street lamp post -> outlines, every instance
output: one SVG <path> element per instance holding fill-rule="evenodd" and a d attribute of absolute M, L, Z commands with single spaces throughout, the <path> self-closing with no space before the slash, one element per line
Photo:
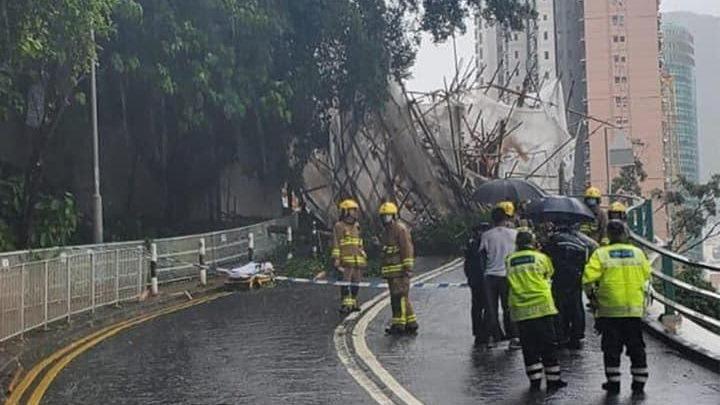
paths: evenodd
<path fill-rule="evenodd" d="M 91 118 L 92 130 L 93 152 L 93 177 L 94 182 L 93 203 L 93 243 L 103 243 L 103 221 L 102 198 L 100 190 L 100 173 L 99 150 L 98 120 L 97 113 L 97 82 L 96 75 L 97 55 L 93 50 L 93 58 L 91 66 Z M 94 29 L 90 33 L 93 46 L 95 46 L 95 42 Z"/>

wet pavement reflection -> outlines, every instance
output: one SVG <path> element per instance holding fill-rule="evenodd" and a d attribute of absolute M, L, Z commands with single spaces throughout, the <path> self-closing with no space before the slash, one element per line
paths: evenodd
<path fill-rule="evenodd" d="M 271 289 L 237 294 L 166 316 L 130 329 L 100 344 L 77 358 L 61 372 L 46 394 L 42 405 L 186 404 L 190 405 L 251 404 L 374 404 L 372 400 L 354 381 L 337 359 L 332 335 L 341 318 L 338 313 L 339 288 L 302 285 L 284 285 Z M 418 259 L 420 270 L 437 267 L 442 259 Z M 378 291 L 361 292 L 361 299 L 365 300 Z"/>
<path fill-rule="evenodd" d="M 623 357 L 623 391 L 618 398 L 608 398 L 599 387 L 605 378 L 598 336 L 589 330 L 585 348 L 579 352 L 561 351 L 560 359 L 564 378 L 570 384 L 568 388 L 549 396 L 542 394 L 530 394 L 520 351 L 507 351 L 507 342 L 501 342 L 496 349 L 474 349 L 470 326 L 470 292 L 466 290 L 414 290 L 410 297 L 417 310 L 421 329 L 417 337 L 384 337 L 383 328 L 390 318 L 389 311 L 383 311 L 368 330 L 368 341 L 370 348 L 387 370 L 418 399 L 427 404 L 479 405 L 484 404 L 672 404 L 720 405 L 720 376 L 687 360 L 655 339 L 646 335 L 650 378 L 645 399 L 632 399 L 629 390 L 629 361 Z M 457 270 L 441 278 L 448 281 L 463 281 L 462 270 Z M 592 328 L 592 319 L 588 318 L 588 327 Z"/>

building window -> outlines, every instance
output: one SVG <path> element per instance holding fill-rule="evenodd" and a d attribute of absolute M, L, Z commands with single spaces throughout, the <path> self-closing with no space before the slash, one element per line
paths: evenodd
<path fill-rule="evenodd" d="M 518 58 L 519 60 L 519 51 L 516 50 L 514 53 L 516 61 Z"/>
<path fill-rule="evenodd" d="M 480 31 L 480 33 L 478 33 L 478 43 L 481 44 L 483 43 L 483 35 Z"/>
<path fill-rule="evenodd" d="M 544 36 L 544 40 L 546 40 L 546 41 L 549 39 L 549 35 L 547 31 L 545 31 L 543 35 Z"/>
<path fill-rule="evenodd" d="M 626 56 L 621 56 L 621 58 L 620 58 L 622 63 L 625 63 L 626 61 Z"/>
<path fill-rule="evenodd" d="M 619 55 L 614 55 L 613 60 L 614 58 L 614 62 L 617 62 L 615 63 L 619 62 L 620 58 Z"/>
<path fill-rule="evenodd" d="M 516 32 L 514 35 L 514 41 L 518 41 L 518 35 Z"/>
<path fill-rule="evenodd" d="M 544 54 L 545 60 L 549 60 L 550 59 L 550 55 L 549 51 L 545 51 Z"/>
<path fill-rule="evenodd" d="M 545 14 L 543 16 L 543 21 L 547 21 L 548 20 L 548 16 L 549 15 Z"/>
<path fill-rule="evenodd" d="M 550 72 L 548 71 L 546 71 L 544 75 L 545 80 L 549 80 L 550 78 Z"/>
<path fill-rule="evenodd" d="M 615 76 L 614 78 L 615 84 L 620 84 L 620 78 L 619 76 Z"/>
<path fill-rule="evenodd" d="M 624 43 L 625 41 L 625 36 L 620 36 L 620 42 Z"/>
<path fill-rule="evenodd" d="M 618 36 L 613 36 L 613 42 L 616 43 L 617 43 L 619 39 Z"/>
<path fill-rule="evenodd" d="M 480 60 L 484 59 L 483 50 L 483 48 L 479 48 L 478 52 L 478 56 Z"/>

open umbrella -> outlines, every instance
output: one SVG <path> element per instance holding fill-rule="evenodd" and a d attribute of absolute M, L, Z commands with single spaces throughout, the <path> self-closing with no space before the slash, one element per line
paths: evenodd
<path fill-rule="evenodd" d="M 583 202 L 575 198 L 564 196 L 548 196 L 541 199 L 531 202 L 525 209 L 524 215 L 531 219 L 542 222 L 558 222 L 562 221 L 575 223 L 580 222 L 593 221 L 596 217 Z"/>
<path fill-rule="evenodd" d="M 535 184 L 526 180 L 511 178 L 509 179 L 500 179 L 487 181 L 477 188 L 472 197 L 473 201 L 483 204 L 494 204 L 503 201 L 523 202 L 537 199 L 546 196 L 545 192 L 541 188 Z"/>

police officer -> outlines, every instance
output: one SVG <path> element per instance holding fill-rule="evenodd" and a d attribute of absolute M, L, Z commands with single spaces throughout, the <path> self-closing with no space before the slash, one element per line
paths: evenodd
<path fill-rule="evenodd" d="M 417 319 L 409 300 L 410 279 L 414 265 L 414 248 L 410 232 L 398 219 L 398 206 L 391 202 L 386 202 L 380 206 L 379 213 L 384 229 L 382 237 L 382 248 L 383 254 L 381 272 L 383 278 L 387 279 L 390 292 L 392 316 L 391 326 L 385 331 L 389 334 L 415 333 L 418 329 Z"/>
<path fill-rule="evenodd" d="M 485 264 L 480 253 L 480 245 L 482 234 L 490 228 L 490 224 L 483 223 L 478 226 L 473 228 L 470 236 L 466 244 L 465 251 L 464 271 L 471 291 L 471 312 L 472 330 L 476 346 L 481 346 L 489 343 L 489 330 L 487 324 L 487 319 L 486 310 L 488 301 L 485 280 Z"/>
<path fill-rule="evenodd" d="M 618 394 L 620 390 L 621 374 L 620 370 L 621 356 L 624 347 L 631 361 L 632 387 L 633 394 L 642 394 L 648 377 L 645 347 L 642 331 L 642 318 L 644 314 L 645 288 L 651 276 L 651 266 L 645 254 L 638 248 L 628 243 L 629 233 L 625 224 L 617 219 L 608 224 L 608 235 L 611 245 L 597 249 L 585 267 L 583 282 L 585 290 L 596 308 L 597 328 L 602 335 L 601 346 L 604 356 L 604 362 L 607 381 L 601 387 L 612 394 Z"/>
<path fill-rule="evenodd" d="M 347 199 L 339 203 L 340 219 L 333 227 L 333 244 L 331 255 L 335 269 L 342 274 L 343 281 L 357 283 L 361 281 L 363 271 L 367 265 L 367 256 L 365 252 L 358 221 L 359 213 L 359 206 L 355 200 Z M 359 286 L 342 286 L 341 291 L 341 307 L 340 312 L 346 314 L 359 309 L 358 298 Z"/>
<path fill-rule="evenodd" d="M 597 245 L 594 241 L 579 232 L 573 230 L 570 223 L 557 222 L 543 249 L 551 257 L 555 270 L 552 286 L 553 296 L 560 314 L 556 319 L 556 331 L 559 343 L 565 345 L 572 350 L 580 350 L 585 334 L 585 313 L 582 302 L 582 277 L 585 265 Z"/>
<path fill-rule="evenodd" d="M 537 250 L 534 236 L 528 228 L 521 228 L 516 237 L 516 252 L 507 257 L 506 262 L 507 277 L 510 291 L 509 296 L 510 313 L 513 321 L 517 322 L 526 370 L 531 383 L 531 390 L 539 390 L 544 370 L 547 382 L 547 391 L 553 391 L 568 385 L 561 378 L 561 373 L 556 354 L 557 347 L 554 326 L 554 315 L 558 314 L 551 291 L 550 282 L 554 269 L 550 258 Z"/>
<path fill-rule="evenodd" d="M 593 213 L 595 216 L 595 221 L 585 223 L 581 225 L 580 230 L 582 232 L 586 235 L 595 240 L 598 244 L 605 245 L 607 244 L 606 231 L 608 220 L 606 212 L 600 207 L 602 195 L 600 190 L 595 187 L 589 187 L 584 194 L 584 202 Z"/>

